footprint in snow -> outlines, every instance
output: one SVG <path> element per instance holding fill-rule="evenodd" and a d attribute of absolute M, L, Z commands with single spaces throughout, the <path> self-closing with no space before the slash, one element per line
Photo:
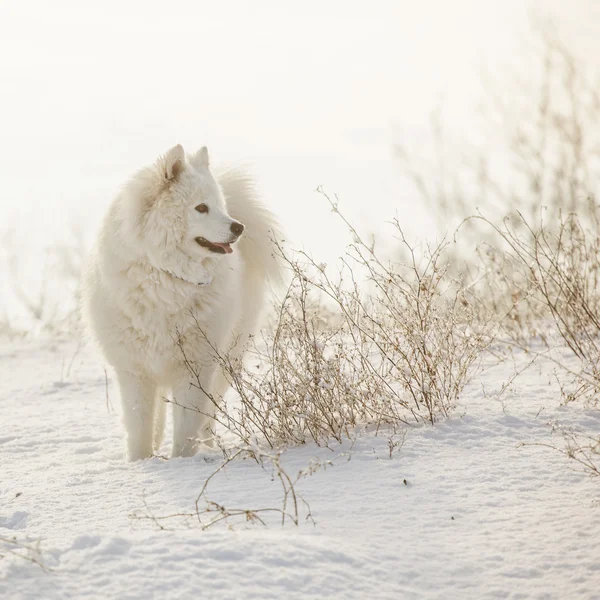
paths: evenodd
<path fill-rule="evenodd" d="M 74 539 L 73 544 L 72 542 L 71 550 L 80 550 L 84 549 L 93 548 L 97 546 L 101 543 L 101 537 L 96 535 L 97 536 L 85 535 L 81 535 Z"/>
<path fill-rule="evenodd" d="M 22 511 L 18 511 L 13 513 L 10 517 L 4 517 L 0 516 L 0 527 L 13 530 L 22 529 L 26 528 L 28 513 Z"/>

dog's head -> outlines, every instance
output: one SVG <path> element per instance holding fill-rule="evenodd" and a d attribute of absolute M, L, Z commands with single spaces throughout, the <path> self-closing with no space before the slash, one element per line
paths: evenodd
<path fill-rule="evenodd" d="M 210 170 L 208 153 L 206 146 L 187 158 L 182 147 L 178 144 L 158 159 L 154 165 L 139 172 L 126 188 L 126 218 L 137 241 L 141 242 L 149 257 L 157 267 L 172 271 L 181 276 L 182 271 L 188 273 L 194 269 L 194 263 L 202 263 L 207 257 L 214 258 L 233 253 L 233 245 L 243 233 L 244 225 L 229 215 L 221 190 Z"/>

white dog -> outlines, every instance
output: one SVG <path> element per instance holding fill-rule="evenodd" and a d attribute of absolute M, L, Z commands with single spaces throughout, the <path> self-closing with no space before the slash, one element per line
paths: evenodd
<path fill-rule="evenodd" d="M 272 242 L 280 236 L 274 216 L 256 200 L 249 177 L 239 170 L 227 171 L 216 179 L 210 171 L 207 148 L 187 158 L 180 144 L 170 150 L 153 165 L 138 172 L 113 202 L 106 217 L 83 277 L 83 318 L 109 363 L 115 368 L 120 389 L 129 461 L 150 457 L 161 445 L 164 426 L 164 396 L 174 399 L 172 456 L 192 456 L 202 442 L 212 445 L 214 403 L 200 388 L 216 399 L 222 398 L 229 385 L 214 360 L 214 349 L 242 357 L 245 342 L 256 329 L 269 280 L 278 281 L 283 273 Z M 199 368 L 199 379 L 194 386 L 177 340 L 183 343 L 187 359 Z"/>

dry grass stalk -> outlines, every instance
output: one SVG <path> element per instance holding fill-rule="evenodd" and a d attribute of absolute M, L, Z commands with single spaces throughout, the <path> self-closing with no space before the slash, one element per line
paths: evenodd
<path fill-rule="evenodd" d="M 597 435 L 593 436 L 576 430 L 570 427 L 566 427 L 555 422 L 550 424 L 552 429 L 552 434 L 559 434 L 562 438 L 562 444 L 546 443 L 534 443 L 520 444 L 522 445 L 547 447 L 559 452 L 576 463 L 582 472 L 594 477 L 600 476 L 600 436 Z"/>
<path fill-rule="evenodd" d="M 194 523 L 204 531 L 220 522 L 225 521 L 231 525 L 231 520 L 241 518 L 244 522 L 268 525 L 263 516 L 273 513 L 279 516 L 281 525 L 285 525 L 288 521 L 297 527 L 302 521 L 315 524 L 308 502 L 298 493 L 296 486 L 299 480 L 314 473 L 318 470 L 334 464 L 333 460 L 323 461 L 313 461 L 293 477 L 283 466 L 281 460 L 281 452 L 268 453 L 255 446 L 228 448 L 221 446 L 225 459 L 206 479 L 194 503 L 194 510 L 190 512 L 180 512 L 157 516 L 150 509 L 145 502 L 145 512 L 134 512 L 130 517 L 135 520 L 150 521 L 160 529 L 168 529 L 168 522 L 182 521 L 188 524 Z M 252 508 L 238 508 L 227 506 L 210 498 L 208 494 L 209 485 L 215 476 L 225 470 L 234 460 L 253 460 L 267 473 L 272 481 L 276 480 L 280 483 L 281 497 L 279 506 Z"/>
<path fill-rule="evenodd" d="M 22 559 L 37 565 L 45 571 L 48 571 L 47 567 L 43 563 L 40 549 L 39 542 L 34 544 L 18 540 L 16 536 L 12 537 L 0 536 L 0 559 L 11 557 Z"/>

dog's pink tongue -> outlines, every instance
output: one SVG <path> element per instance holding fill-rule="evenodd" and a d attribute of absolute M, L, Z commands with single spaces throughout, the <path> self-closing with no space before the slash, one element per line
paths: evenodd
<path fill-rule="evenodd" d="M 230 244 L 228 243 L 213 243 L 214 246 L 216 246 L 220 247 L 224 249 L 225 253 L 232 253 L 233 251 Z"/>

